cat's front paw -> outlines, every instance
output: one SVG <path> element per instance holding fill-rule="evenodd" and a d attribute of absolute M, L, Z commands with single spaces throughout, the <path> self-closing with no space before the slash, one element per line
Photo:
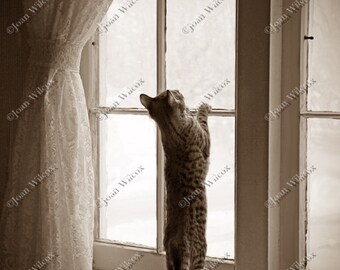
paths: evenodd
<path fill-rule="evenodd" d="M 199 112 L 203 112 L 208 113 L 212 111 L 212 106 L 206 103 L 202 103 L 202 105 L 201 103 L 198 109 Z"/>

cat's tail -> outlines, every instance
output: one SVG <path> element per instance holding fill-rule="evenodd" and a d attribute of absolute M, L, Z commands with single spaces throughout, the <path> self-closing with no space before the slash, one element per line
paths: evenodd
<path fill-rule="evenodd" d="M 206 252 L 205 248 L 204 250 L 201 250 L 194 255 L 192 259 L 192 265 L 190 269 L 191 270 L 205 270 L 216 269 L 214 268 L 207 267 L 205 260 Z"/>
<path fill-rule="evenodd" d="M 172 249 L 172 258 L 174 269 L 175 270 L 190 270 L 190 269 L 189 260 L 190 262 L 189 256 L 189 252 L 186 252 L 182 250 L 177 247 L 173 246 Z M 201 269 L 203 270 L 203 268 Z"/>
<path fill-rule="evenodd" d="M 174 267 L 174 270 L 182 270 L 181 267 L 181 257 L 177 248 L 177 247 L 172 246 L 171 249 L 172 258 L 172 262 Z"/>

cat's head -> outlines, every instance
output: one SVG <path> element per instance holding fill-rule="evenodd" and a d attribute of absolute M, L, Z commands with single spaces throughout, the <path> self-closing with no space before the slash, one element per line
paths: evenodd
<path fill-rule="evenodd" d="M 152 98 L 147 95 L 143 94 L 140 95 L 140 100 L 143 106 L 147 109 L 149 113 L 151 118 L 154 119 L 161 128 L 165 125 L 169 124 L 170 122 L 174 122 L 178 124 L 182 124 L 190 115 L 189 109 L 185 106 L 184 96 L 177 90 L 168 90 L 164 92 L 153 98 Z"/>

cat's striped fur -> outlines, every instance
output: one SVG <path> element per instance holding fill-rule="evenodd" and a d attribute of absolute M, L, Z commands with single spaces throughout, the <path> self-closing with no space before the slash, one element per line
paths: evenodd
<path fill-rule="evenodd" d="M 196 118 L 193 116 L 185 105 L 184 98 L 182 94 L 177 90 L 168 90 L 153 98 L 143 94 L 140 97 L 141 102 L 148 110 L 151 118 L 155 120 L 161 132 L 163 146 L 166 158 L 165 167 L 165 176 L 167 196 L 166 203 L 167 215 L 164 242 L 168 270 L 203 270 L 204 268 L 207 244 L 206 243 L 206 236 L 207 202 L 204 182 L 207 174 L 209 163 L 210 143 L 210 139 L 207 121 L 208 114 L 211 109 L 210 105 L 204 104 L 200 105 Z M 193 194 L 195 194 L 190 202 L 190 205 L 180 207 L 179 202 Z"/>

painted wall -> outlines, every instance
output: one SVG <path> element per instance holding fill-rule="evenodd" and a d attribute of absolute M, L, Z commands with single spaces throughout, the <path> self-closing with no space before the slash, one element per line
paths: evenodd
<path fill-rule="evenodd" d="M 10 143 L 13 138 L 14 130 L 16 122 L 7 120 L 7 114 L 19 106 L 22 93 L 22 89 L 28 56 L 29 49 L 23 38 L 24 33 L 24 29 L 16 33 L 10 34 L 7 33 L 8 26 L 20 19 L 23 15 L 22 6 L 22 1 L 2 0 L 0 3 L 0 84 L 0 153 L 0 203 L 2 203 L 6 185 L 8 180 L 8 171 L 9 149 Z"/>

